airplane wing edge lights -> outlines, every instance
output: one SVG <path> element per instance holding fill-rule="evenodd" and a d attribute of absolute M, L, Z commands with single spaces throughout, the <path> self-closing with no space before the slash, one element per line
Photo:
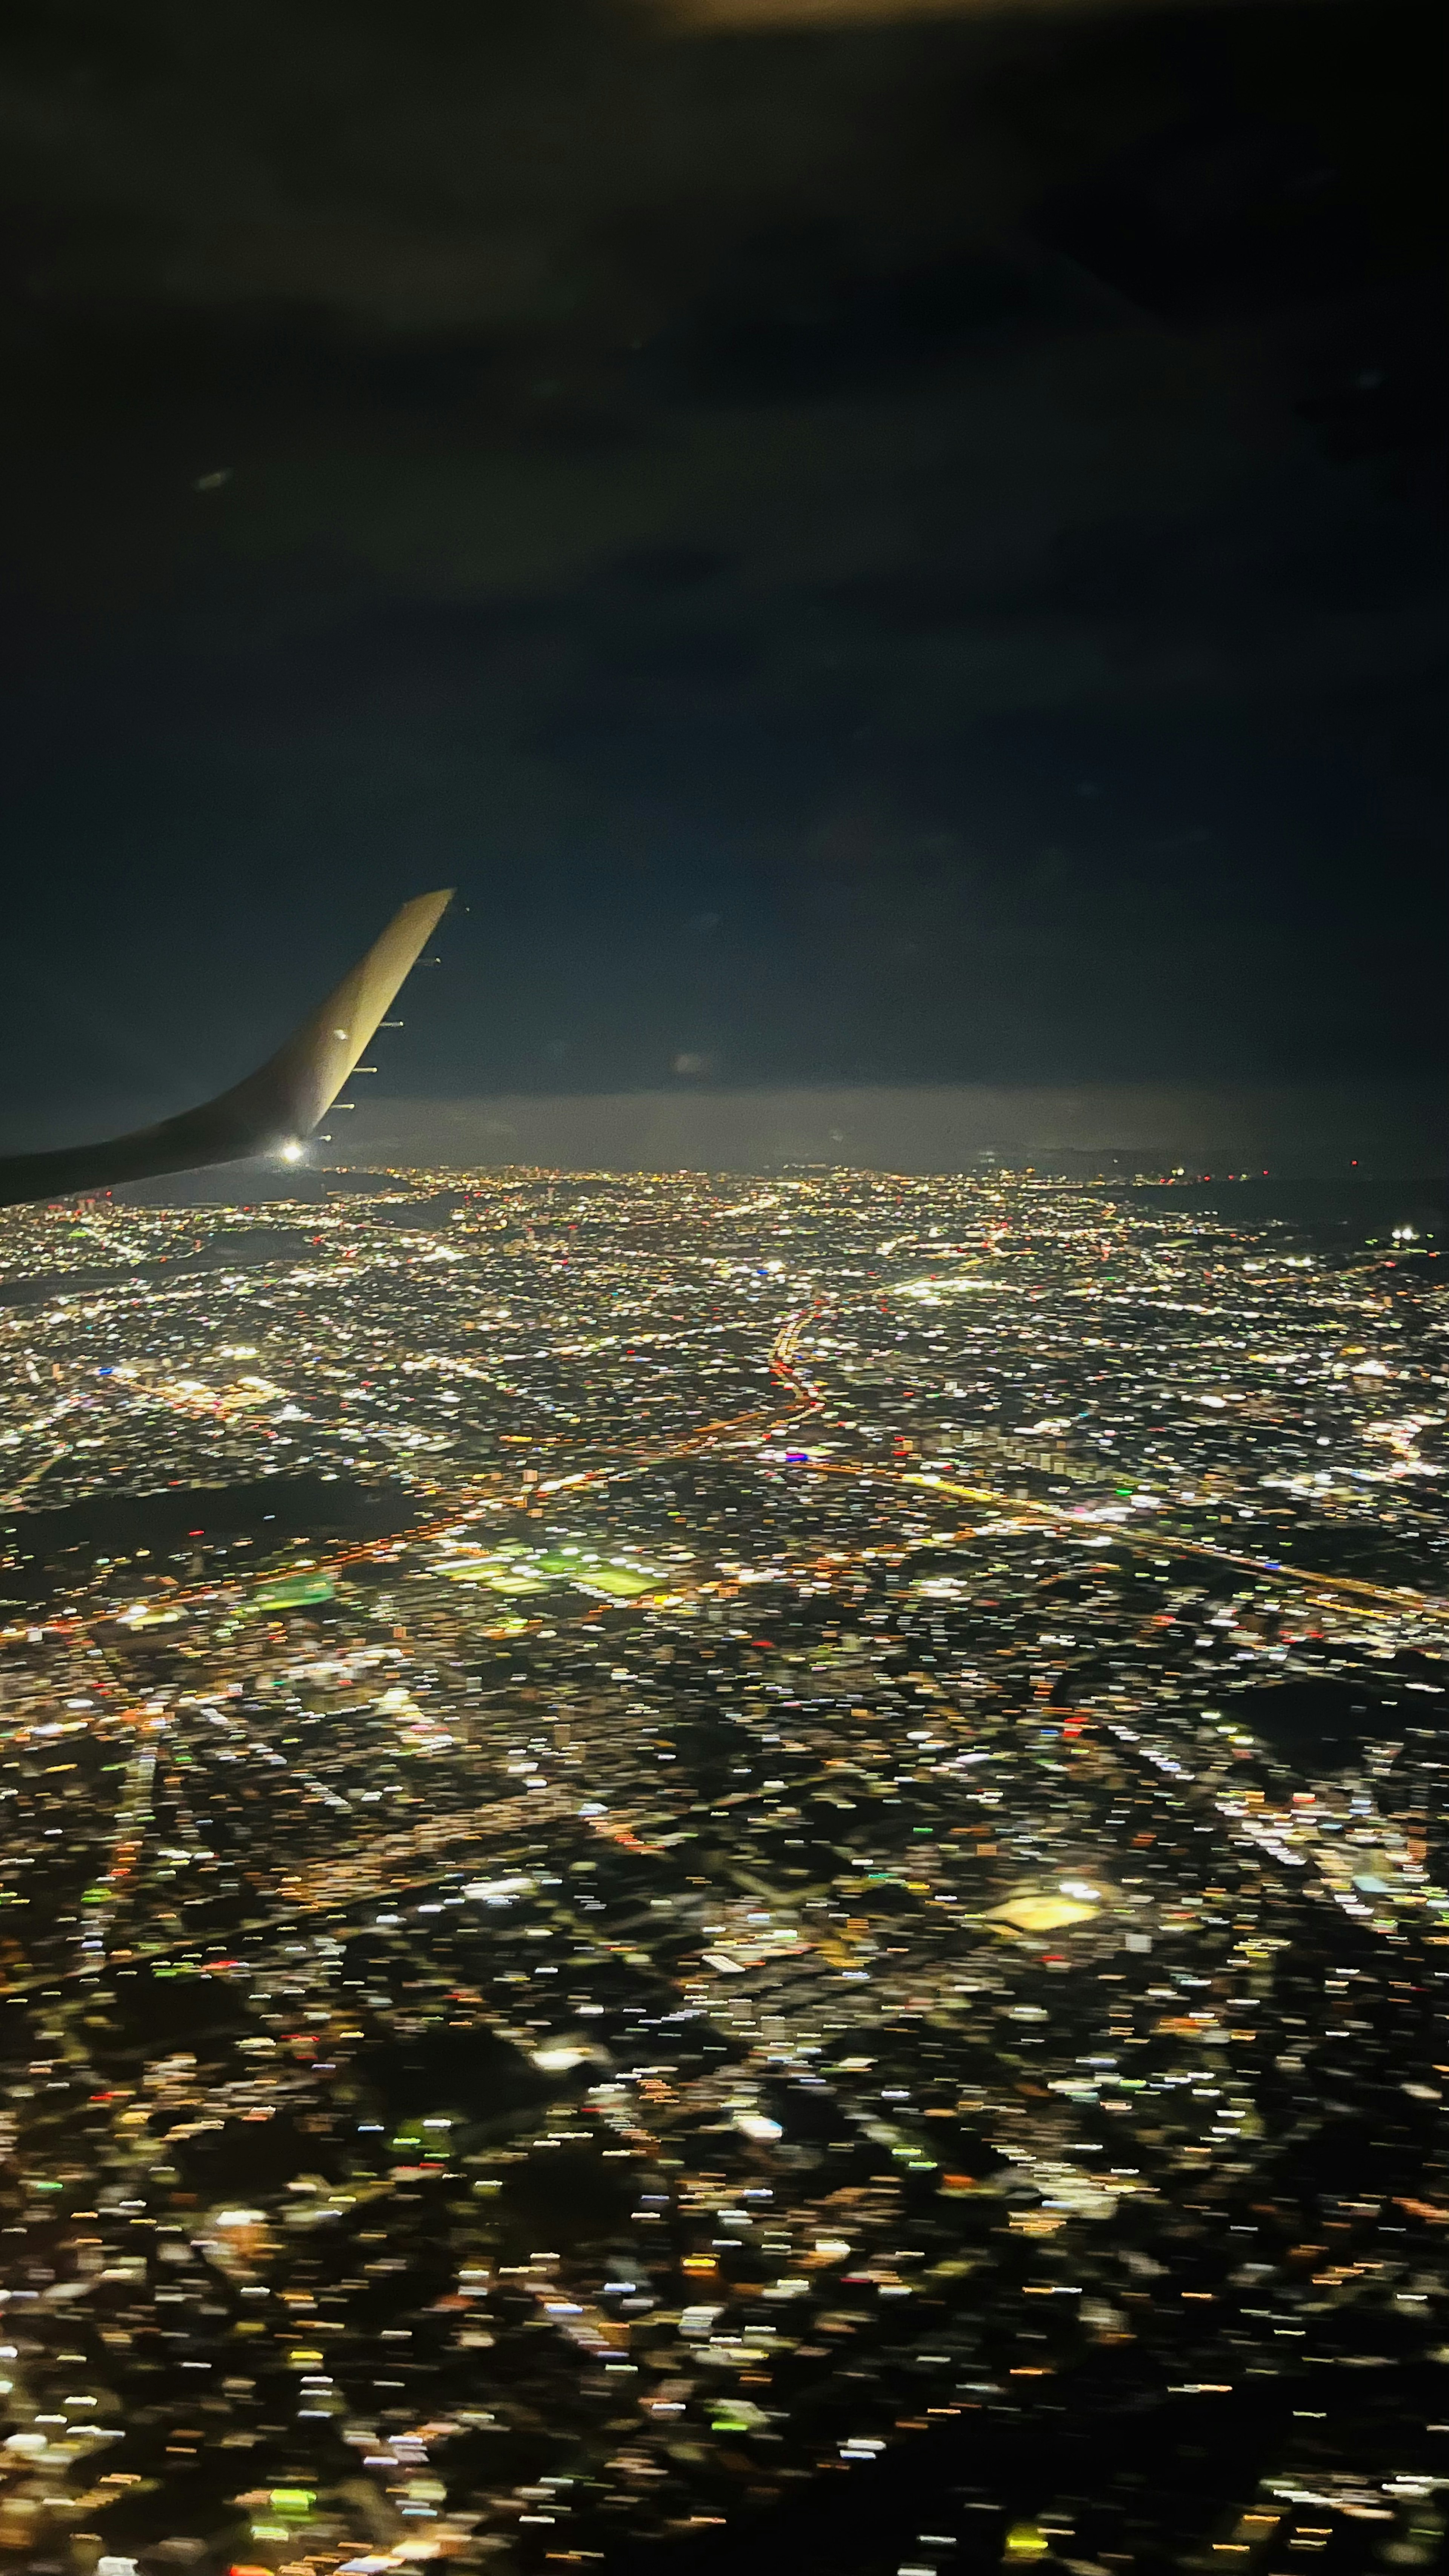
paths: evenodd
<path fill-rule="evenodd" d="M 215 1098 L 152 1126 L 97 1143 L 0 1158 L 0 1207 L 82 1193 L 179 1171 L 204 1168 L 271 1152 L 295 1158 L 361 1059 L 380 1023 L 452 899 L 452 888 L 419 895 L 400 909 L 371 948 L 309 1017 L 264 1064 Z"/>

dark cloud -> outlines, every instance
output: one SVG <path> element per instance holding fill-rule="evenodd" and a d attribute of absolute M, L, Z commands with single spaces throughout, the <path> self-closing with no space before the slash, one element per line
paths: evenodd
<path fill-rule="evenodd" d="M 80 1125 L 113 1100 L 165 1109 L 242 1069 L 403 892 L 456 877 L 470 903 L 383 1079 L 440 1095 L 663 1081 L 882 1083 L 1420 1072 L 1442 1064 L 1446 417 L 1435 19 L 1416 5 L 1016 12 L 676 42 L 665 17 L 604 6 L 227 0 L 199 14 L 149 0 L 29 0 L 0 30 L 0 353 L 5 359 L 6 840 L 22 879 L 6 1086 L 18 1120 Z"/>

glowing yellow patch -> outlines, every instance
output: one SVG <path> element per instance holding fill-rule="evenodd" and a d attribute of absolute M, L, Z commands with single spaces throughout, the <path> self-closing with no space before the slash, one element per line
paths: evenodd
<path fill-rule="evenodd" d="M 1049 1932 L 1093 1918 L 1098 1910 L 1096 1906 L 1055 1893 L 1020 1894 L 987 1913 L 985 1920 L 1003 1922 L 1024 1932 Z"/>

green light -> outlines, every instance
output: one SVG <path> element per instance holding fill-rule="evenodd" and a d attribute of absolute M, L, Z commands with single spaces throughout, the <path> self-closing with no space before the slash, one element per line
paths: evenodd
<path fill-rule="evenodd" d="M 303 1605 L 332 1598 L 335 1588 L 330 1578 L 322 1573 L 306 1572 L 272 1581 L 264 1585 L 242 1606 L 246 1609 L 262 1611 Z"/>

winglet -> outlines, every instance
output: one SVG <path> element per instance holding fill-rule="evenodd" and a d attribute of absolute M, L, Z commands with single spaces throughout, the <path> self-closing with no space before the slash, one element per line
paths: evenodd
<path fill-rule="evenodd" d="M 298 1146 L 313 1132 L 365 1052 L 370 1040 L 453 897 L 451 888 L 418 897 L 401 907 L 381 936 L 314 1013 L 261 1068 L 209 1102 L 144 1130 L 96 1144 L 0 1159 L 0 1206 L 111 1187 L 118 1183 L 214 1165 Z"/>
<path fill-rule="evenodd" d="M 453 888 L 417 897 L 402 907 L 374 945 L 311 1016 L 264 1065 L 208 1107 L 243 1121 L 259 1141 L 248 1144 L 246 1152 L 301 1141 L 313 1132 L 362 1057 L 377 1028 L 452 899 Z"/>

